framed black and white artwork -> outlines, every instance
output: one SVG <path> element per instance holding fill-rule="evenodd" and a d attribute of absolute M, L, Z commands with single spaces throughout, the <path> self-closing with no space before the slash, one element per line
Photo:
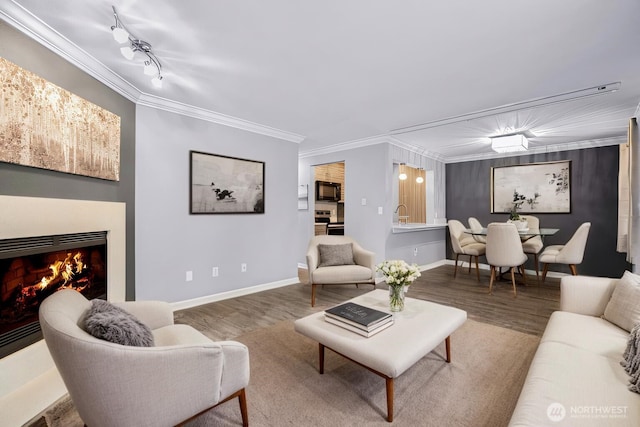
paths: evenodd
<path fill-rule="evenodd" d="M 190 151 L 190 214 L 260 214 L 265 212 L 264 188 L 265 174 L 265 163 L 260 161 L 244 159 L 195 151 Z"/>
<path fill-rule="evenodd" d="M 491 168 L 491 213 L 508 213 L 515 209 L 519 213 L 525 214 L 546 213 L 571 213 L 571 188 L 570 184 L 571 170 L 571 161 L 558 161 Z"/>

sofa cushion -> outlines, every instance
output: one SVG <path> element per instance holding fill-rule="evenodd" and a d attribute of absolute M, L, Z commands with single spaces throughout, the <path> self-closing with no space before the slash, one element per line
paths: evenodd
<path fill-rule="evenodd" d="M 629 332 L 636 324 L 640 323 L 640 276 L 625 270 L 624 276 L 618 282 L 614 290 L 610 300 L 605 309 L 604 318 Z"/>
<path fill-rule="evenodd" d="M 142 323 L 133 315 L 123 309 L 103 300 L 98 299 L 94 299 L 89 310 L 84 319 L 85 330 L 95 337 L 115 343 L 129 346 L 150 347 L 154 345 L 153 335 L 149 327 Z"/>
<path fill-rule="evenodd" d="M 353 249 L 351 242 L 346 244 L 319 244 L 318 246 L 320 258 L 319 267 L 345 265 L 354 265 Z"/>
<path fill-rule="evenodd" d="M 599 317 L 556 311 L 551 316 L 533 360 L 509 425 L 511 427 L 558 425 L 589 427 L 599 427 L 605 425 L 635 426 L 640 414 L 640 395 L 630 392 L 627 388 L 629 378 L 620 363 L 628 338 L 626 331 Z M 547 412 L 561 404 L 565 411 L 563 420 L 555 423 Z"/>

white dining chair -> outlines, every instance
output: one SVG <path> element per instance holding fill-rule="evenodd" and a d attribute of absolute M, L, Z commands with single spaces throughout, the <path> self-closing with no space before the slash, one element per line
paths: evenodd
<path fill-rule="evenodd" d="M 545 248 L 539 257 L 540 262 L 543 263 L 542 281 L 545 281 L 549 266 L 549 264 L 568 264 L 572 275 L 577 275 L 577 265 L 582 263 L 587 240 L 591 224 L 590 222 L 586 222 L 580 225 L 570 240 L 564 245 L 551 245 Z"/>
<path fill-rule="evenodd" d="M 469 217 L 468 220 L 469 228 L 474 231 L 478 231 L 482 230 L 483 227 L 479 220 L 474 217 Z M 484 236 L 473 236 L 476 241 L 482 243 L 486 243 L 486 237 Z"/>
<path fill-rule="evenodd" d="M 533 255 L 537 282 L 539 283 L 539 263 L 538 256 L 542 249 L 544 245 L 541 236 L 537 235 L 529 238 L 526 241 L 522 242 L 523 252 L 528 255 Z M 526 220 L 528 225 L 528 228 L 531 229 L 539 230 L 540 226 L 539 218 L 535 216 L 527 215 L 520 215 L 520 218 Z"/>
<path fill-rule="evenodd" d="M 517 295 L 514 267 L 519 267 L 525 284 L 526 284 L 526 276 L 524 270 L 524 264 L 528 258 L 523 250 L 520 236 L 515 225 L 510 223 L 495 222 L 488 225 L 487 230 L 486 256 L 487 261 L 491 268 L 491 276 L 490 280 L 489 293 L 492 294 L 493 283 L 496 278 L 496 273 L 501 274 L 500 268 L 505 267 L 510 268 L 511 278 L 515 298 Z"/>
<path fill-rule="evenodd" d="M 475 258 L 476 271 L 477 275 L 477 280 L 480 281 L 479 268 L 479 264 L 478 260 L 480 256 L 485 254 L 485 244 L 477 242 L 472 236 L 464 232 L 465 228 L 462 222 L 455 220 L 449 220 L 448 224 L 452 247 L 455 254 L 455 258 L 454 279 L 456 276 L 459 255 L 469 255 L 469 274 L 471 270 L 471 261 Z"/>

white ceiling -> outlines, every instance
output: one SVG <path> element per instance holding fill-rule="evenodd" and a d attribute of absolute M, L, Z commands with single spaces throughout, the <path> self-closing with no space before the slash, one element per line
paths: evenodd
<path fill-rule="evenodd" d="M 640 100 L 640 2 L 636 0 L 483 0 L 400 1 L 378 0 L 184 0 L 180 1 L 102 0 L 4 0 L 0 6 L 0 18 L 30 34 L 113 87 L 139 102 L 181 111 L 299 142 L 302 156 L 383 139 L 406 146 L 448 162 L 492 157 L 488 136 L 525 129 L 535 136 L 530 139 L 531 151 L 551 151 L 579 147 L 617 144 L 625 140 L 628 118 L 634 116 Z M 150 43 L 163 66 L 163 89 L 154 89 L 142 71 L 142 59 L 132 63 L 122 57 L 109 29 L 114 24 L 112 4 L 132 34 Z M 515 104 L 621 81 L 620 91 L 544 107 L 515 109 Z M 499 114 L 486 115 L 488 110 L 510 105 Z M 416 126 L 421 130 L 408 132 L 398 130 Z M 416 125 L 431 123 L 427 129 Z"/>

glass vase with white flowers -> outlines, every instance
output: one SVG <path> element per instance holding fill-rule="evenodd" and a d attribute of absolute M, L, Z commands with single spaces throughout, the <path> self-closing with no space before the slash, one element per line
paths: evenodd
<path fill-rule="evenodd" d="M 377 271 L 381 272 L 389 288 L 390 304 L 390 310 L 395 312 L 404 310 L 404 299 L 406 290 L 417 278 L 421 276 L 420 270 L 416 264 L 409 264 L 403 260 L 387 260 L 377 265 Z"/>

